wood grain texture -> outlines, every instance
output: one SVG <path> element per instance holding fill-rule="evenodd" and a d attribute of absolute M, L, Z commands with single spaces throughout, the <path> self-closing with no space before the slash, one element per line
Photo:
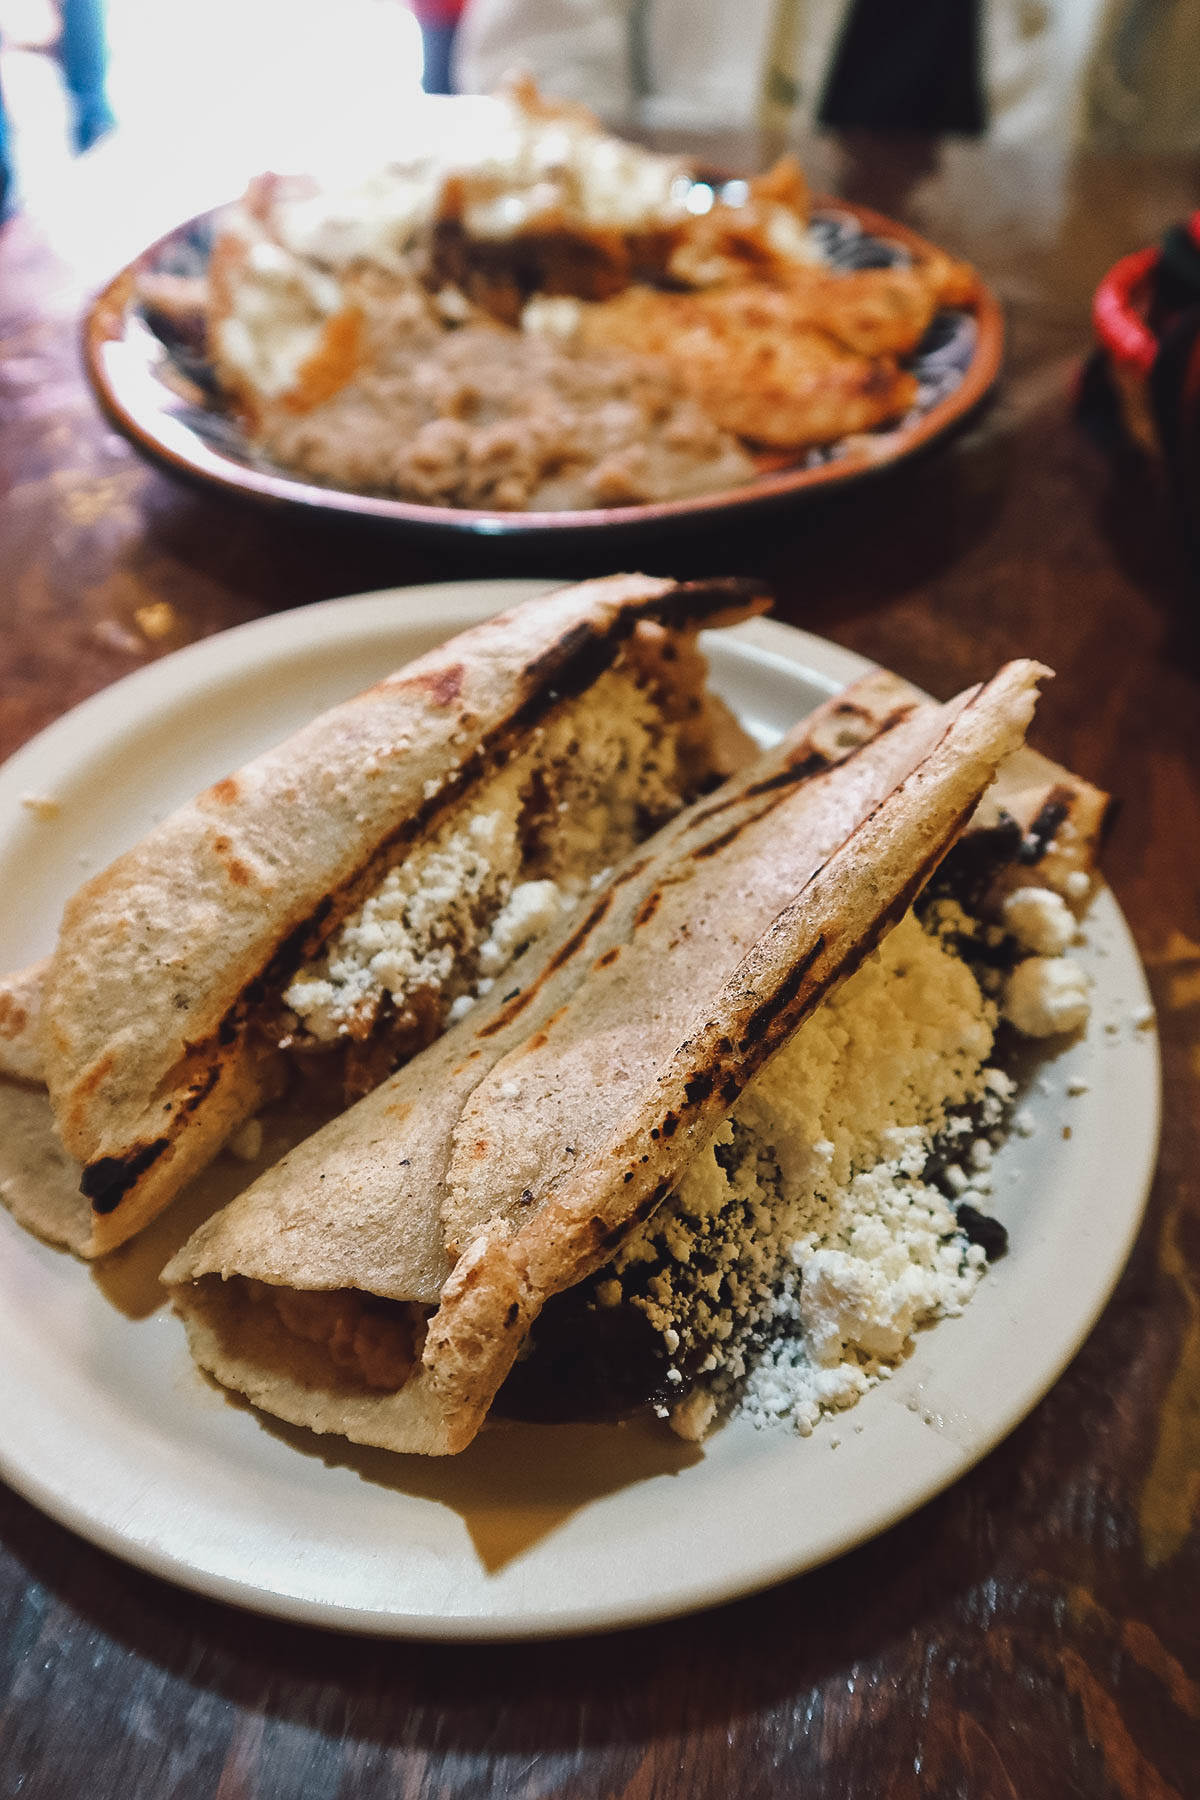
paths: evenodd
<path fill-rule="evenodd" d="M 1195 165 L 1066 160 L 1055 152 L 823 141 L 808 158 L 815 183 L 897 214 L 978 263 L 1008 306 L 1011 351 L 1001 399 L 956 443 L 877 483 L 750 528 L 662 542 L 645 561 L 668 572 L 761 572 L 777 586 L 783 616 L 849 645 L 945 695 L 1015 652 L 1043 658 L 1059 672 L 1039 714 L 1037 743 L 1122 798 L 1106 866 L 1150 970 L 1163 1035 L 1166 1099 L 1162 1162 L 1145 1227 L 1115 1298 L 1071 1369 L 1021 1429 L 952 1491 L 873 1544 L 800 1581 L 696 1619 L 597 1640 L 521 1648 L 457 1649 L 356 1642 L 246 1617 L 171 1589 L 91 1549 L 0 1488 L 0 1795 L 32 1800 L 263 1800 L 590 1795 L 639 1800 L 811 1795 L 847 1800 L 1193 1800 L 1200 1791 L 1200 603 L 1154 479 L 1106 461 L 1071 418 L 1091 290 L 1106 266 L 1194 205 Z M 257 512 L 181 488 L 141 465 L 100 421 L 81 383 L 74 350 L 81 268 L 61 227 L 54 244 L 23 218 L 0 231 L 0 755 L 93 690 L 168 649 L 268 611 L 381 585 L 514 568 L 471 549 L 441 554 L 353 530 Z M 713 158 L 732 161 L 749 147 L 722 143 Z"/>

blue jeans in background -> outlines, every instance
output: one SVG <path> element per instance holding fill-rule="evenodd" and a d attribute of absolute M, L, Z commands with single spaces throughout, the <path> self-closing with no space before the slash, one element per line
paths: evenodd
<path fill-rule="evenodd" d="M 59 62 L 70 102 L 72 143 L 77 154 L 87 150 L 113 127 L 114 119 L 106 93 L 108 50 L 104 21 L 104 0 L 59 0 L 60 36 L 53 52 Z M 0 220 L 11 210 L 13 199 L 13 166 L 11 133 L 0 89 Z"/>

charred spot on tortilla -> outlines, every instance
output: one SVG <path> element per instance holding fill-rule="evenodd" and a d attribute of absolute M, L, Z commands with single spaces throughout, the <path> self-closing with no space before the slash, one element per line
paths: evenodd
<path fill-rule="evenodd" d="M 611 891 L 604 894 L 592 907 L 577 928 L 548 961 L 543 972 L 542 980 L 572 960 L 604 918 L 612 902 Z M 532 997 L 532 989 L 527 991 Z"/>
<path fill-rule="evenodd" d="M 102 1157 L 83 1168 L 79 1188 L 96 1213 L 106 1215 L 114 1212 L 133 1184 L 170 1148 L 171 1138 L 164 1136 L 148 1144 L 143 1145 L 121 1157 Z"/>
<path fill-rule="evenodd" d="M 738 794 L 714 801 L 711 805 L 696 812 L 694 822 L 698 825 L 705 823 L 731 807 L 742 804 L 747 797 L 754 798 L 770 793 L 786 791 L 821 773 L 830 766 L 833 759 L 820 750 L 807 750 L 769 777 Z"/>
<path fill-rule="evenodd" d="M 212 1091 L 221 1077 L 222 1068 L 220 1063 L 213 1063 L 199 1073 L 189 1084 L 178 1101 L 178 1110 L 183 1113 L 194 1111 Z M 168 1110 L 171 1103 L 167 1103 Z"/>
<path fill-rule="evenodd" d="M 676 584 L 670 594 L 684 597 L 684 607 L 669 603 L 669 597 L 647 600 L 636 608 L 629 608 L 598 632 L 589 621 L 580 622 L 522 672 L 525 684 L 541 684 L 512 714 L 510 724 L 520 731 L 538 723 L 544 714 L 563 700 L 577 697 L 614 661 L 620 649 L 642 620 L 681 627 L 681 615 L 696 625 L 752 603 L 762 593 L 761 585 L 745 578 L 730 577 Z"/>
<path fill-rule="evenodd" d="M 247 1006 L 257 1006 L 267 999 L 270 990 L 286 981 L 299 965 L 319 945 L 324 928 L 335 908 L 332 896 L 324 896 L 305 919 L 291 929 L 275 949 L 262 974 L 252 979 L 243 990 L 241 998 Z"/>
<path fill-rule="evenodd" d="M 175 1115 L 166 1134 L 121 1156 L 103 1156 L 85 1165 L 80 1177 L 80 1191 L 91 1203 L 94 1213 L 111 1217 L 140 1178 L 173 1146 L 188 1116 L 198 1109 L 220 1081 L 222 1070 L 220 1062 L 202 1068 L 175 1099 L 164 1099 L 161 1112 Z M 203 1052 L 203 1046 L 189 1047 L 189 1053 Z"/>
<path fill-rule="evenodd" d="M 740 1041 L 743 1055 L 768 1053 L 781 1036 L 788 1035 L 798 1021 L 790 1015 L 805 985 L 807 977 L 825 949 L 824 937 L 818 937 L 807 956 L 789 972 L 773 993 L 756 1008 L 747 1021 Z M 866 932 L 842 953 L 836 975 L 839 981 L 852 975 L 911 906 L 945 856 L 947 840 L 946 836 L 931 851 L 893 899 L 879 913 Z M 960 831 L 974 809 L 974 801 L 962 811 L 949 836 Z M 832 977 L 832 971 L 819 981 L 810 999 L 819 998 Z"/>
<path fill-rule="evenodd" d="M 744 1023 L 739 1042 L 739 1049 L 743 1057 L 767 1041 L 769 1032 L 780 1016 L 794 1001 L 801 990 L 810 971 L 824 951 L 825 941 L 823 935 L 817 938 L 807 953 L 789 972 L 772 993 L 753 1010 Z"/>
<path fill-rule="evenodd" d="M 796 757 L 771 775 L 747 788 L 744 795 L 717 802 L 695 814 L 696 823 L 706 822 L 722 811 L 746 798 L 759 798 L 771 795 L 782 797 L 790 790 L 849 761 L 869 744 L 876 741 L 911 716 L 916 702 L 909 700 L 893 708 L 880 719 L 869 707 L 851 702 L 836 704 L 831 710 L 834 715 L 850 715 L 860 722 L 853 732 L 839 731 L 832 735 L 836 756 L 829 750 L 804 744 Z"/>
<path fill-rule="evenodd" d="M 718 854 L 741 835 L 743 827 L 739 824 L 730 828 L 720 836 L 696 846 L 691 853 L 694 860 L 701 861 Z"/>
<path fill-rule="evenodd" d="M 864 727 L 868 728 L 872 736 L 879 735 L 891 729 L 911 714 L 914 704 L 910 701 L 903 701 L 881 720 L 876 720 L 869 709 L 850 699 L 838 705 L 835 710 L 835 720 L 844 721 L 835 733 L 835 741 L 839 748 L 846 750 L 857 747 L 863 742 L 862 733 Z"/>
<path fill-rule="evenodd" d="M 824 771 L 830 764 L 830 757 L 819 751 L 814 751 L 795 763 L 781 770 L 771 777 L 752 785 L 748 791 L 749 796 L 755 798 L 790 788 Z"/>
<path fill-rule="evenodd" d="M 550 976 L 572 959 L 603 919 L 611 903 L 611 888 L 594 906 L 572 935 L 554 954 L 540 972 L 537 978 L 524 989 L 514 990 L 503 1011 L 479 1027 L 477 1034 L 480 1038 L 491 1038 L 511 1024 L 533 1001 Z"/>
<path fill-rule="evenodd" d="M 231 882 L 236 886 L 250 886 L 253 876 L 243 861 L 232 853 L 232 844 L 230 839 L 223 834 L 215 836 L 212 842 L 213 853 L 223 866 Z"/>
<path fill-rule="evenodd" d="M 650 922 L 661 905 L 662 897 L 661 889 L 654 889 L 644 900 L 635 917 L 635 927 L 639 928 L 646 925 Z"/>

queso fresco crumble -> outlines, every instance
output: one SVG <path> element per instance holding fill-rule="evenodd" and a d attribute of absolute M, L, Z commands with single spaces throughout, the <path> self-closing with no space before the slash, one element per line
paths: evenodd
<path fill-rule="evenodd" d="M 456 1017 L 535 939 L 547 931 L 586 894 L 593 879 L 646 835 L 648 824 L 672 816 L 685 796 L 688 777 L 679 731 L 627 670 L 610 670 L 565 711 L 551 718 L 528 745 L 383 878 L 313 963 L 300 968 L 283 995 L 293 1016 L 288 1041 L 315 1046 L 369 1033 L 384 1006 L 398 1015 L 428 996 L 446 1016 Z"/>

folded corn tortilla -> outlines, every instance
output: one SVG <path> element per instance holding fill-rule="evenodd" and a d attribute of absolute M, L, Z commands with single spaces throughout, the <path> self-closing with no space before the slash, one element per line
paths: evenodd
<path fill-rule="evenodd" d="M 478 817 L 520 837 L 512 875 L 523 884 L 525 842 L 581 841 L 577 885 L 730 769 L 736 734 L 722 705 L 705 692 L 695 633 L 763 611 L 768 603 L 752 582 L 685 582 L 621 575 L 540 597 L 471 629 L 320 718 L 179 810 L 69 900 L 53 956 L 21 982 L 0 990 L 0 1073 L 45 1081 L 64 1149 L 78 1161 L 92 1217 L 81 1242 L 76 1207 L 57 1232 L 48 1213 L 41 1229 L 91 1256 L 112 1249 L 146 1224 L 288 1077 L 287 1050 L 339 1060 L 352 1092 L 363 1091 L 441 1028 L 455 994 L 446 977 L 457 953 L 448 921 L 476 948 L 508 896 L 487 889 L 487 846 L 474 854 L 470 832 Z M 481 889 L 468 904 L 448 876 L 441 911 L 427 905 L 423 961 L 400 999 L 379 990 L 341 1016 L 327 958 L 343 927 L 387 933 L 367 912 L 391 879 L 393 914 L 403 914 L 402 871 L 422 858 L 472 872 Z M 333 994 L 311 1031 L 288 999 Z M 542 926 L 523 917 L 509 923 L 513 942 Z M 413 887 L 425 898 L 440 891 L 425 867 Z"/>
<path fill-rule="evenodd" d="M 674 821 L 618 871 L 579 924 L 526 953 L 500 991 L 356 1107 L 309 1140 L 193 1236 L 164 1272 L 200 1366 L 268 1411 L 299 1424 L 400 1451 L 452 1454 L 469 1444 L 545 1300 L 597 1270 L 669 1194 L 745 1088 L 835 983 L 850 974 L 899 918 L 967 823 L 1004 758 L 1019 746 L 1033 709 L 1040 666 L 1021 661 L 943 708 L 918 704 L 911 691 L 879 676 L 832 703 L 754 767 Z M 859 709 L 860 730 L 839 732 L 837 707 Z"/>

